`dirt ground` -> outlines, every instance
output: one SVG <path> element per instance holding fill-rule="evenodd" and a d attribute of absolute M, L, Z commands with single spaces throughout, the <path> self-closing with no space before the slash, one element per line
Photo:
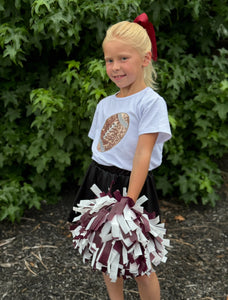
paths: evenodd
<path fill-rule="evenodd" d="M 68 230 L 66 220 L 73 201 L 73 193 L 70 191 L 62 201 L 54 205 L 43 205 L 40 211 L 33 210 L 26 212 L 20 225 L 4 222 L 0 224 L 0 299 L 40 299 L 62 299 L 67 300 L 75 299 L 79 300 L 88 299 L 109 299 L 100 272 L 90 270 L 90 265 L 82 263 L 80 255 L 73 248 L 72 240 Z M 156 270 L 160 283 L 162 300 L 200 300 L 226 300 L 228 293 L 228 279 L 227 275 L 228 263 L 227 257 L 228 251 L 227 237 L 228 233 L 227 208 L 227 184 L 222 191 L 222 200 L 218 202 L 215 208 L 199 206 L 187 207 L 178 203 L 166 201 L 161 201 L 162 215 L 162 221 L 166 223 L 167 235 L 171 242 L 167 263 L 159 265 Z M 126 280 L 125 285 L 125 299 L 130 300 L 139 299 L 135 280 Z"/>

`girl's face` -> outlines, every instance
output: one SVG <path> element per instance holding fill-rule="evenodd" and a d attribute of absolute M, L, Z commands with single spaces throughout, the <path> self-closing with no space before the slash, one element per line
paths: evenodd
<path fill-rule="evenodd" d="M 144 80 L 144 67 L 148 65 L 151 59 L 151 53 L 148 53 L 142 58 L 136 49 L 120 40 L 113 40 L 108 42 L 104 43 L 103 48 L 107 74 L 109 77 L 120 89 L 119 97 L 127 96 L 138 92 L 146 87 Z"/>

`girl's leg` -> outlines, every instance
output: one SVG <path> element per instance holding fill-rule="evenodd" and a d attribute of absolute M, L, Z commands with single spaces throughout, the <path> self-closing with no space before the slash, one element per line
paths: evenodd
<path fill-rule="evenodd" d="M 110 300 L 122 300 L 124 299 L 123 288 L 123 278 L 120 278 L 118 277 L 116 282 L 111 282 L 110 278 L 105 274 L 103 273 L 104 280 L 106 285 Z"/>
<path fill-rule="evenodd" d="M 135 279 L 137 283 L 138 287 L 138 290 L 140 295 L 140 299 L 143 300 L 160 300 L 160 286 L 155 272 L 152 272 L 149 277 L 147 275 L 136 277 Z"/>

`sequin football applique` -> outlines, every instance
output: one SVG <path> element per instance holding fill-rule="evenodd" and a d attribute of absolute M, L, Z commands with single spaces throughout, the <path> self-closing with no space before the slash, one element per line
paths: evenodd
<path fill-rule="evenodd" d="M 120 112 L 122 113 L 118 113 L 111 116 L 106 120 L 104 125 L 101 131 L 101 133 L 97 148 L 99 152 L 103 152 L 107 151 L 111 149 L 121 141 L 125 135 L 128 129 L 129 125 L 129 117 L 127 113 L 126 113 Z"/>

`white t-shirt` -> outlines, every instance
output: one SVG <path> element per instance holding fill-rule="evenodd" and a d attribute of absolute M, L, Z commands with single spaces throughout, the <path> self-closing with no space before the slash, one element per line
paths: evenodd
<path fill-rule="evenodd" d="M 108 166 L 115 166 L 130 171 L 132 170 L 133 160 L 139 136 L 148 133 L 159 133 L 158 137 L 154 146 L 149 167 L 149 170 L 154 169 L 160 165 L 162 161 L 162 151 L 164 142 L 171 138 L 171 132 L 169 123 L 166 103 L 163 98 L 150 88 L 148 87 L 143 90 L 135 94 L 123 98 L 119 98 L 115 95 L 110 96 L 105 98 L 98 103 L 90 130 L 88 136 L 93 139 L 92 150 L 92 159 L 100 164 Z"/>

